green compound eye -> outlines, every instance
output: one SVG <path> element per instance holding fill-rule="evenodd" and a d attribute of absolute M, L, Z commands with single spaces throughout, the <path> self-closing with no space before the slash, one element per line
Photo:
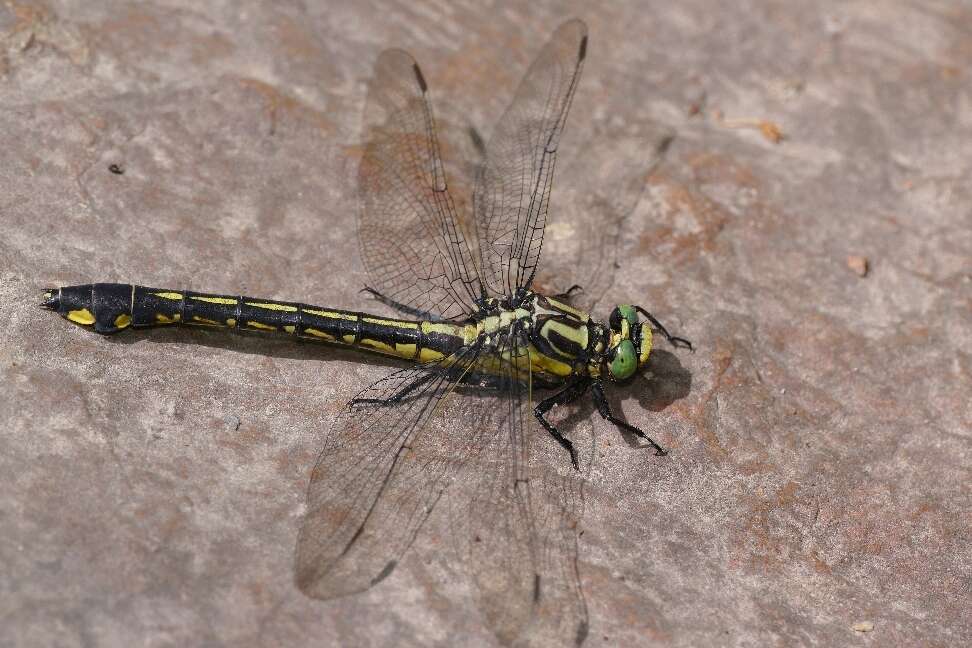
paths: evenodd
<path fill-rule="evenodd" d="M 618 305 L 612 312 L 610 316 L 609 323 L 612 330 L 617 331 L 621 331 L 621 323 L 622 319 L 627 320 L 632 330 L 639 322 L 638 315 L 634 307 L 630 305 Z"/>
<path fill-rule="evenodd" d="M 628 378 L 634 373 L 637 368 L 637 354 L 632 340 L 625 339 L 620 342 L 616 348 L 614 356 L 610 363 L 609 368 L 613 377 L 618 380 L 623 380 Z"/>

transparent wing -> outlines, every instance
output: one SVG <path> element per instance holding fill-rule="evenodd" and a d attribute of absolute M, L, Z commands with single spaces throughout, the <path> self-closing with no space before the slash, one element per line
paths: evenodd
<path fill-rule="evenodd" d="M 424 365 L 394 372 L 358 395 L 335 423 L 311 477 L 305 517 L 298 539 L 296 565 L 298 587 L 310 597 L 328 599 L 363 591 L 390 574 L 449 485 L 458 479 L 458 488 L 453 486 L 449 522 L 464 565 L 470 571 L 487 624 L 505 645 L 524 639 L 534 645 L 568 645 L 581 641 L 587 629 L 587 612 L 577 576 L 577 527 L 583 511 L 582 475 L 572 468 L 566 452 L 546 435 L 536 435 L 531 406 L 527 336 L 521 334 L 489 352 L 471 346 L 435 365 Z"/>
<path fill-rule="evenodd" d="M 379 56 L 369 88 L 365 116 L 366 143 L 357 174 L 361 205 L 359 213 L 359 239 L 363 261 L 376 290 L 389 300 L 427 317 L 453 318 L 476 311 L 475 300 L 482 295 L 481 283 L 447 186 L 427 85 L 415 60 L 403 50 L 387 50 Z"/>
<path fill-rule="evenodd" d="M 645 195 L 653 173 L 665 154 L 673 136 L 661 126 L 640 124 L 636 127 L 594 124 L 577 143 L 584 152 L 583 158 L 571 161 L 576 170 L 571 177 L 584 178 L 585 182 L 557 186 L 562 205 L 570 205 L 570 209 L 558 212 L 556 220 L 547 226 L 544 241 L 544 262 L 538 270 L 531 287 L 539 293 L 556 294 L 565 290 L 564 278 L 576 280 L 584 289 L 571 297 L 571 304 L 588 313 L 599 311 L 600 299 L 611 292 L 620 257 L 631 243 L 622 237 L 625 225 L 636 209 L 655 209 L 655 198 Z"/>
<path fill-rule="evenodd" d="M 512 295 L 518 287 L 528 287 L 533 278 L 540 254 L 558 145 L 586 54 L 587 28 L 583 22 L 575 19 L 564 23 L 556 30 L 522 80 L 511 104 L 502 117 L 487 147 L 487 159 L 474 194 L 474 210 L 479 242 L 483 280 L 490 293 L 495 296 Z"/>
<path fill-rule="evenodd" d="M 334 423 L 313 472 L 308 490 L 306 515 L 298 538 L 296 562 L 297 586 L 310 597 L 328 599 L 364 590 L 390 574 L 445 490 L 456 459 L 426 432 L 428 422 L 445 397 L 476 361 L 476 350 L 468 347 L 439 362 L 395 371 L 360 393 Z M 469 454 L 466 448 L 456 448 L 456 452 Z"/>
<path fill-rule="evenodd" d="M 577 526 L 583 511 L 582 476 L 572 468 L 567 454 L 551 437 L 536 434 L 531 403 L 529 349 L 525 334 L 514 335 L 489 358 L 498 395 L 493 405 L 479 409 L 481 435 L 474 452 L 457 476 L 463 485 L 452 492 L 450 522 L 461 561 L 472 577 L 487 624 L 504 645 L 523 642 L 537 646 L 579 644 L 586 634 L 588 617 L 577 574 Z"/>

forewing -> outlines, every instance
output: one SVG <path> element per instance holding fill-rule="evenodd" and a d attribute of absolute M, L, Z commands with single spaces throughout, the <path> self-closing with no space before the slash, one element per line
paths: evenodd
<path fill-rule="evenodd" d="M 544 241 L 545 259 L 535 278 L 533 288 L 540 292 L 557 294 L 576 280 L 584 289 L 571 297 L 571 304 L 589 313 L 600 311 L 598 301 L 609 293 L 629 244 L 623 236 L 624 226 L 637 208 L 654 209 L 655 197 L 645 195 L 653 173 L 673 139 L 662 126 L 617 127 L 612 124 L 595 124 L 577 144 L 585 151 L 583 157 L 570 161 L 575 172 L 568 174 L 574 178 L 583 178 L 582 182 L 557 186 L 561 204 L 570 205 L 570 209 L 558 212 L 556 221 L 547 228 Z"/>
<path fill-rule="evenodd" d="M 544 47 L 520 84 L 513 100 L 501 119 L 487 147 L 487 160 L 474 193 L 474 210 L 479 240 L 483 279 L 490 293 L 496 296 L 512 295 L 516 288 L 529 286 L 539 260 L 557 151 L 571 101 L 579 79 L 586 53 L 587 29 L 583 22 L 575 19 L 562 24 Z"/>
<path fill-rule="evenodd" d="M 334 423 L 311 477 L 307 498 L 307 509 L 297 544 L 296 570 L 298 587 L 310 597 L 328 599 L 364 590 L 390 574 L 449 483 L 456 462 L 425 434 L 428 422 L 442 402 L 476 360 L 476 350 L 468 347 L 437 363 L 412 367 L 393 372 L 358 395 Z"/>
<path fill-rule="evenodd" d="M 359 239 L 363 261 L 375 288 L 388 299 L 428 317 L 454 318 L 477 311 L 475 301 L 482 293 L 479 277 L 456 214 L 455 204 L 449 193 L 439 147 L 427 85 L 415 60 L 403 50 L 387 50 L 378 58 L 369 88 L 365 116 L 366 143 L 358 172 L 358 185 L 360 194 Z"/>
<path fill-rule="evenodd" d="M 462 561 L 472 578 L 486 622 L 503 645 L 571 645 L 582 641 L 587 629 L 587 612 L 577 574 L 577 527 L 583 506 L 580 475 L 572 467 L 567 453 L 551 437 L 536 435 L 531 405 L 528 346 L 524 335 L 517 335 L 495 351 L 487 362 L 494 369 L 494 392 L 478 399 L 480 440 L 459 474 L 464 486 L 453 491 L 451 506 L 452 532 Z"/>

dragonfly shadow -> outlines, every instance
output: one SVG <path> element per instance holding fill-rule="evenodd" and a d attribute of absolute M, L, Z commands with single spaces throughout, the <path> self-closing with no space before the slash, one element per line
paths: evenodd
<path fill-rule="evenodd" d="M 620 401 L 633 395 L 641 407 L 652 412 L 662 412 L 676 401 L 686 397 L 690 393 L 692 384 L 692 374 L 684 368 L 675 354 L 664 350 L 653 350 L 644 372 L 638 375 L 622 389 L 607 391 L 606 395 L 613 412 L 617 415 L 621 412 Z M 619 429 L 623 439 L 630 447 L 643 448 L 650 447 L 644 440 L 625 430 Z M 653 433 L 651 429 L 642 430 L 661 444 L 661 442 Z"/>
<path fill-rule="evenodd" d="M 624 420 L 621 402 L 634 396 L 642 408 L 654 412 L 662 412 L 676 401 L 686 397 L 691 392 L 692 380 L 691 373 L 685 369 L 675 354 L 664 350 L 653 350 L 645 372 L 622 384 L 605 384 L 605 393 L 612 412 Z M 555 417 L 554 423 L 565 436 L 576 443 L 585 423 L 601 420 L 589 395 L 578 400 L 576 404 L 567 406 L 567 412 Z M 644 440 L 625 430 L 617 429 L 627 444 L 637 448 L 651 448 Z M 533 395 L 536 401 L 556 393 L 556 391 L 543 391 Z M 646 434 L 652 435 L 651 429 L 645 429 Z"/>
<path fill-rule="evenodd" d="M 107 335 L 107 341 L 116 344 L 132 344 L 145 341 L 154 344 L 192 344 L 246 354 L 277 358 L 322 361 L 341 361 L 383 367 L 400 367 L 404 363 L 375 354 L 363 353 L 357 349 L 286 336 L 271 336 L 257 332 L 214 330 L 185 327 L 139 329 L 138 335 Z"/>
<path fill-rule="evenodd" d="M 643 372 L 639 377 L 645 381 L 638 380 L 634 382 L 635 387 L 631 391 L 644 408 L 654 412 L 661 412 L 676 401 L 686 397 L 690 393 L 692 384 L 692 375 L 681 363 L 677 355 L 668 351 L 655 349 L 652 353 L 647 364 L 647 371 Z M 640 387 L 646 384 L 646 388 Z"/>

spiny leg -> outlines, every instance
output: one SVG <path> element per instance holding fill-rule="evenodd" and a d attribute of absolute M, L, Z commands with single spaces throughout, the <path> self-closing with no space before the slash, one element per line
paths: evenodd
<path fill-rule="evenodd" d="M 592 386 L 592 394 L 594 403 L 602 417 L 616 426 L 622 429 L 632 433 L 648 442 L 655 450 L 656 456 L 663 456 L 668 453 L 652 439 L 638 428 L 614 416 L 610 410 L 609 404 L 604 393 L 603 388 L 600 382 L 595 381 Z"/>
<path fill-rule="evenodd" d="M 395 393 L 387 398 L 352 398 L 347 405 L 350 411 L 355 405 L 362 404 L 374 404 L 389 405 L 398 403 L 411 393 L 423 386 L 438 376 L 432 373 L 426 373 L 400 389 Z"/>
<path fill-rule="evenodd" d="M 570 384 L 560 392 L 543 400 L 534 407 L 534 415 L 545 429 L 553 436 L 555 440 L 569 452 L 572 463 L 575 469 L 579 470 L 576 452 L 571 441 L 567 439 L 558 431 L 556 427 L 547 421 L 545 415 L 555 406 L 568 404 L 584 394 L 590 385 L 590 379 L 584 378 Z"/>
<path fill-rule="evenodd" d="M 636 307 L 636 310 L 644 316 L 666 339 L 670 343 L 677 348 L 687 348 L 690 350 L 694 350 L 691 342 L 683 338 L 671 335 L 663 325 L 651 314 L 640 307 Z"/>
<path fill-rule="evenodd" d="M 552 297 L 563 300 L 568 300 L 572 297 L 574 292 L 583 292 L 583 287 L 577 284 L 574 284 L 564 292 L 557 294 Z"/>
<path fill-rule="evenodd" d="M 418 309 L 399 302 L 389 297 L 370 287 L 366 286 L 360 292 L 368 293 L 378 301 L 402 313 L 413 317 L 435 321 L 442 319 L 429 312 Z"/>

